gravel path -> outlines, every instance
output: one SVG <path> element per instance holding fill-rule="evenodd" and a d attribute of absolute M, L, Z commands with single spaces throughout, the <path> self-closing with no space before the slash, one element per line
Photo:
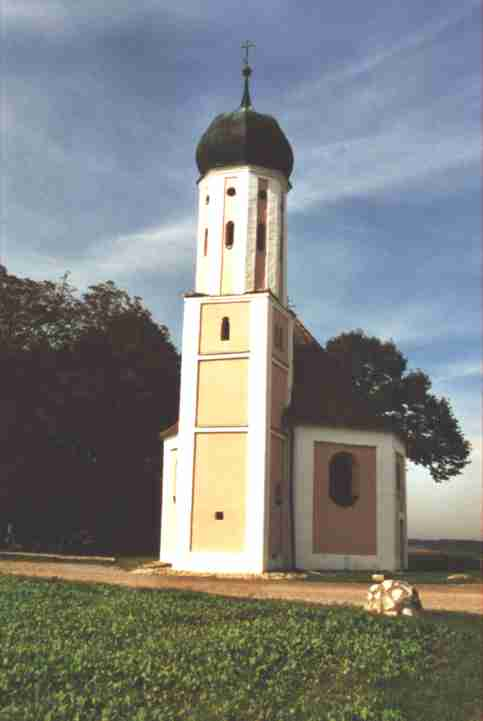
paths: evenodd
<path fill-rule="evenodd" d="M 49 562 L 35 563 L 28 561 L 0 561 L 0 573 L 27 576 L 46 577 L 50 578 L 55 577 L 71 581 L 100 582 L 139 588 L 174 589 L 201 591 L 220 595 L 250 598 L 295 600 L 321 604 L 348 604 L 363 606 L 366 600 L 368 584 L 341 584 L 295 580 L 225 579 L 205 577 L 164 575 L 139 575 L 123 570 L 116 566 L 83 563 Z M 417 585 L 424 609 L 431 610 L 463 611 L 483 615 L 483 584 L 442 586 L 434 585 Z"/>

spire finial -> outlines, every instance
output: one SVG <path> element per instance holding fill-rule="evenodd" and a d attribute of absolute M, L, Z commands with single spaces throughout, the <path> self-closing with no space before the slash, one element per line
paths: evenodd
<path fill-rule="evenodd" d="M 244 109 L 251 109 L 252 106 L 251 101 L 249 89 L 249 78 L 252 72 L 251 68 L 248 64 L 248 59 L 249 49 L 253 47 L 254 49 L 255 44 L 247 40 L 247 41 L 240 46 L 245 50 L 244 66 L 242 72 L 245 79 L 244 84 L 244 91 L 240 107 Z"/>

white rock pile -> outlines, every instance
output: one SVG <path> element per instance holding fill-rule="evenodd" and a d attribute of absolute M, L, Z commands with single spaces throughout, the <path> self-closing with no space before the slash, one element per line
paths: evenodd
<path fill-rule="evenodd" d="M 417 589 L 409 584 L 402 581 L 388 579 L 384 580 L 384 575 L 373 575 L 372 579 L 379 582 L 370 586 L 367 596 L 367 602 L 364 607 L 368 612 L 376 614 L 383 614 L 389 616 L 398 616 L 402 615 L 411 616 L 417 615 L 423 610 Z"/>

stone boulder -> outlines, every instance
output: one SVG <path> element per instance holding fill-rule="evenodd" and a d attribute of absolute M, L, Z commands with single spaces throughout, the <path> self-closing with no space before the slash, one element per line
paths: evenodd
<path fill-rule="evenodd" d="M 367 596 L 367 602 L 364 607 L 368 612 L 376 614 L 383 614 L 389 616 L 398 616 L 403 615 L 412 616 L 417 615 L 423 610 L 417 589 L 406 582 L 388 579 L 384 581 L 384 576 L 376 575 L 372 579 L 379 582 L 370 586 Z"/>

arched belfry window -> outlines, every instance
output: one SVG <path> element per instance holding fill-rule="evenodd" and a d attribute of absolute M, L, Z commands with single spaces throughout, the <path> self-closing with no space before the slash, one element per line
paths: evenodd
<path fill-rule="evenodd" d="M 333 502 L 340 506 L 345 507 L 353 505 L 358 498 L 357 479 L 356 475 L 357 467 L 355 459 L 352 454 L 345 452 L 338 452 L 331 458 L 329 466 L 329 495 Z"/>
<path fill-rule="evenodd" d="M 229 249 L 233 248 L 234 240 L 234 236 L 235 226 L 233 221 L 229 221 L 226 223 L 225 234 L 225 247 Z"/>
<path fill-rule="evenodd" d="M 256 238 L 257 250 L 259 252 L 264 252 L 266 245 L 266 226 L 264 222 L 259 222 L 257 226 L 257 234 Z"/>
<path fill-rule="evenodd" d="M 226 341 L 230 339 L 230 322 L 228 317 L 223 317 L 221 325 L 221 330 L 220 337 L 222 341 Z"/>

